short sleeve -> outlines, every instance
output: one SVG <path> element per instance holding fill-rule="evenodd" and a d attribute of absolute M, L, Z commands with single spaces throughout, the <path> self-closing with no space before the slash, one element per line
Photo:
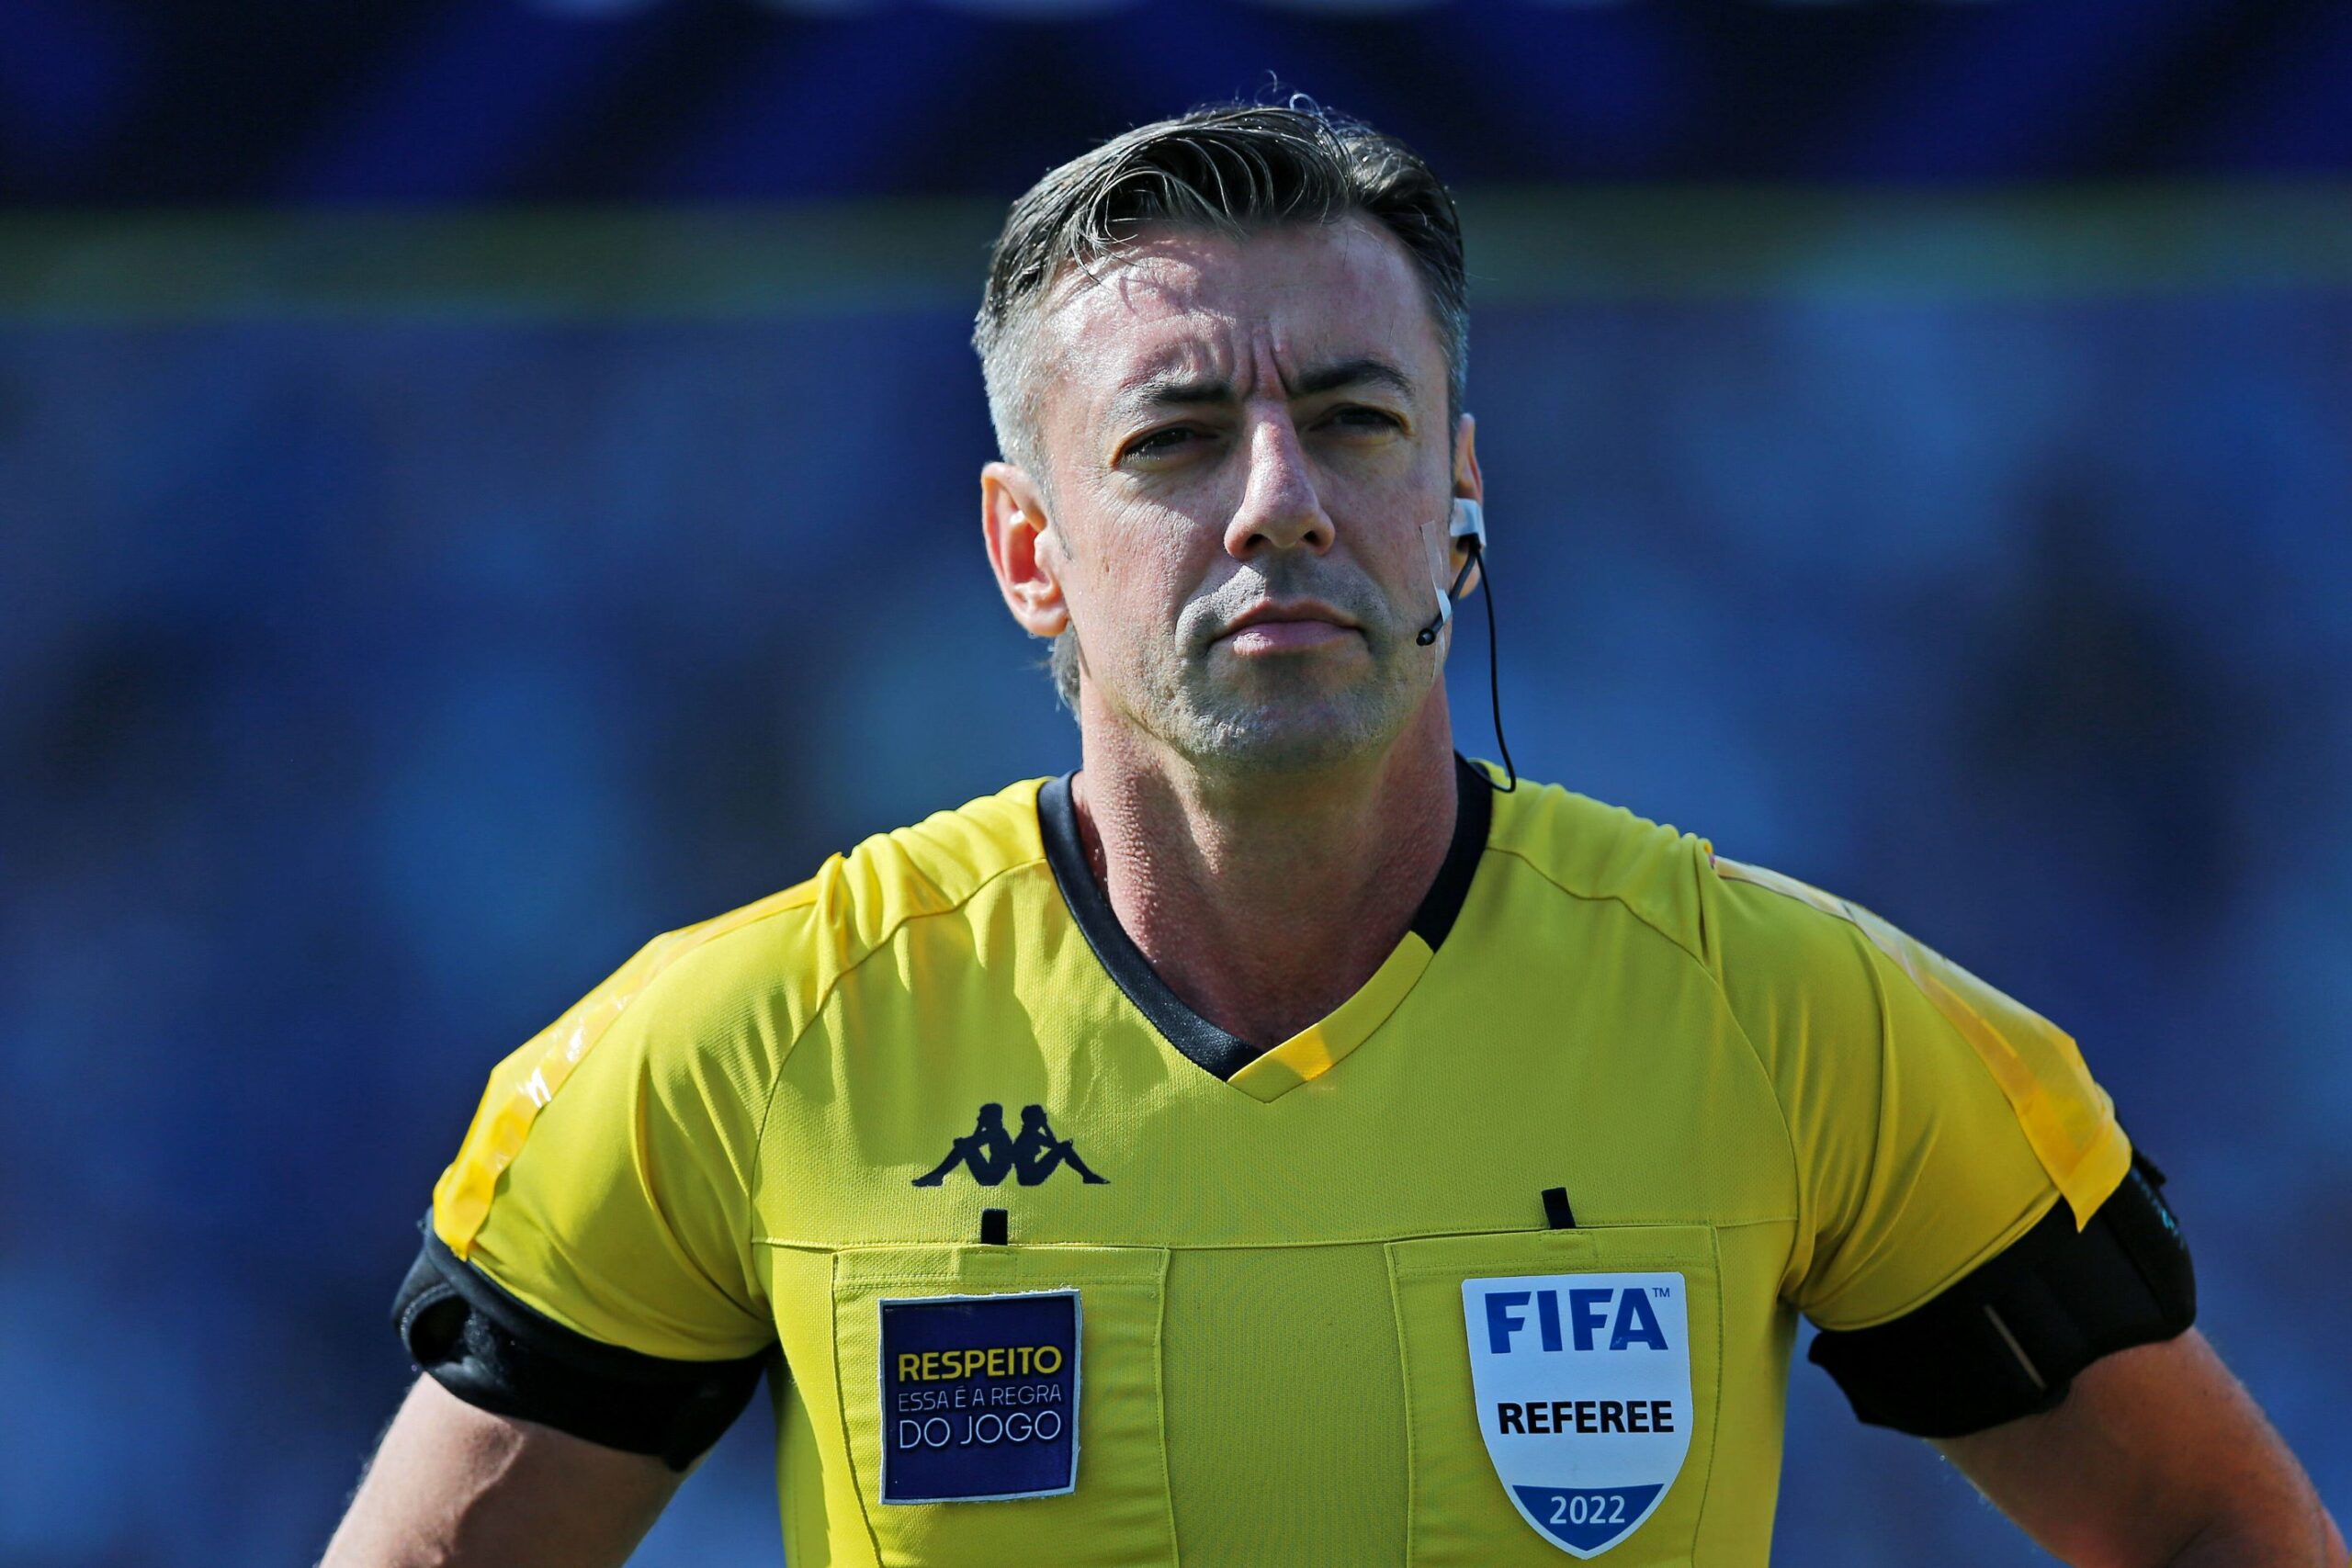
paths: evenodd
<path fill-rule="evenodd" d="M 2063 1201 L 2080 1227 L 2125 1178 L 2132 1154 L 2107 1095 L 2091 1078 L 2075 1042 L 2055 1025 L 1863 909 L 1775 874 L 1717 859 L 1712 903 L 1724 992 L 1772 1077 L 1789 1128 L 1801 1213 L 1783 1295 L 1826 1329 L 1866 1328 L 1911 1312 L 2004 1250 Z"/>
<path fill-rule="evenodd" d="M 754 906 L 724 924 L 663 936 L 496 1068 L 461 1148 L 435 1188 L 431 1227 L 448 1250 L 526 1305 L 593 1341 L 670 1360 L 730 1360 L 763 1351 L 775 1336 L 752 1259 L 752 1195 L 762 1118 L 790 1026 L 756 980 L 767 951 L 752 913 L 788 919 L 793 910 Z"/>

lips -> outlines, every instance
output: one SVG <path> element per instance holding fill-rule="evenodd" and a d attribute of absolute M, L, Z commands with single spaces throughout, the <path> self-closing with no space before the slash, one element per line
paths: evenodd
<path fill-rule="evenodd" d="M 1260 621 L 1228 633 L 1222 641 L 1228 649 L 1242 654 L 1270 653 L 1307 649 L 1355 635 L 1353 629 L 1323 620 L 1268 620 Z"/>
<path fill-rule="evenodd" d="M 1219 637 L 1226 640 L 1253 630 L 1269 637 L 1312 635 L 1318 637 L 1333 633 L 1359 629 L 1357 621 L 1322 602 L 1302 601 L 1294 603 L 1261 602 L 1229 621 Z"/>

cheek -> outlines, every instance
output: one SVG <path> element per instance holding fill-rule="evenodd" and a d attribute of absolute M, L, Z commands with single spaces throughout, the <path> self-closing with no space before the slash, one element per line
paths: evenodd
<path fill-rule="evenodd" d="M 1095 600 L 1119 609 L 1125 621 L 1148 624 L 1172 620 L 1178 609 L 1196 592 L 1218 551 L 1216 536 L 1184 519 L 1159 511 L 1136 508 L 1106 516 L 1090 535 L 1098 547 L 1090 552 L 1084 565 Z"/>

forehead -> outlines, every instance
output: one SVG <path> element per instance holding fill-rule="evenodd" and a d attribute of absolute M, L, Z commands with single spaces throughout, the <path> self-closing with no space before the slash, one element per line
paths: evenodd
<path fill-rule="evenodd" d="M 1312 365 L 1365 357 L 1401 363 L 1430 391 L 1442 390 L 1445 357 L 1424 284 L 1401 243 L 1373 220 L 1353 216 L 1333 223 L 1273 227 L 1238 238 L 1211 231 L 1147 230 L 1089 274 L 1073 269 L 1057 280 L 1040 316 L 1049 363 L 1048 406 L 1073 391 L 1093 404 L 1138 380 L 1172 374 L 1212 376 L 1245 387 L 1266 355 L 1283 377 Z"/>

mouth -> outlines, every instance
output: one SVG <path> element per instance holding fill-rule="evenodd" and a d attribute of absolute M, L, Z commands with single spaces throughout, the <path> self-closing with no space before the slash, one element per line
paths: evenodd
<path fill-rule="evenodd" d="M 1262 602 L 1233 618 L 1215 641 L 1244 655 L 1299 650 L 1325 645 L 1361 633 L 1358 622 L 1330 605 L 1316 601 L 1298 601 L 1290 603 Z"/>

